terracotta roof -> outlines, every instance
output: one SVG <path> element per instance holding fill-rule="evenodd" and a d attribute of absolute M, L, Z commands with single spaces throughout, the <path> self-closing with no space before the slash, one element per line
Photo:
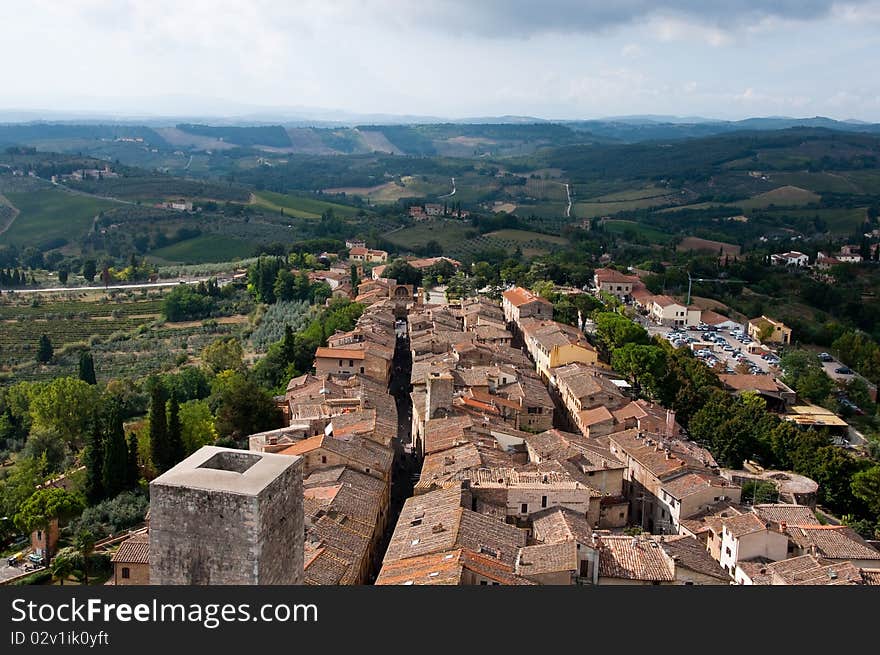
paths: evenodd
<path fill-rule="evenodd" d="M 320 347 L 316 349 L 315 358 L 322 358 L 348 359 L 363 360 L 365 357 L 365 351 L 361 349 L 357 350 L 353 349 L 333 348 L 325 347 Z"/>
<path fill-rule="evenodd" d="M 663 307 L 675 305 L 684 306 L 683 304 L 671 297 L 667 295 L 658 295 L 653 297 L 653 302 Z"/>
<path fill-rule="evenodd" d="M 880 552 L 873 548 L 851 528 L 845 526 L 823 525 L 788 525 L 786 531 L 790 538 L 802 548 L 807 549 L 815 545 L 818 555 L 831 559 L 870 560 L 880 560 Z"/>
<path fill-rule="evenodd" d="M 768 375 L 732 374 L 723 374 L 718 376 L 723 385 L 735 391 L 761 391 L 773 393 L 780 391 L 779 387 L 773 377 Z"/>
<path fill-rule="evenodd" d="M 461 560 L 462 549 L 455 549 L 389 562 L 383 565 L 379 575 L 375 581 L 375 585 L 460 585 L 463 567 Z"/>
<path fill-rule="evenodd" d="M 577 546 L 574 541 L 567 541 L 558 543 L 527 546 L 520 549 L 516 564 L 516 572 L 524 576 L 563 572 L 576 572 L 578 568 Z"/>
<path fill-rule="evenodd" d="M 861 571 L 863 580 L 866 585 L 876 586 L 880 586 L 880 569 L 862 569 Z"/>
<path fill-rule="evenodd" d="M 551 304 L 549 301 L 521 287 L 517 287 L 511 290 L 503 292 L 502 296 L 512 305 L 518 307 L 525 304 L 533 302 L 538 302 L 549 305 Z"/>
<path fill-rule="evenodd" d="M 753 513 L 749 512 L 738 516 L 723 519 L 722 524 L 734 538 L 739 538 L 745 535 L 767 530 L 770 523 L 772 530 L 772 523 L 759 517 Z"/>
<path fill-rule="evenodd" d="M 594 546 L 593 531 L 584 515 L 569 508 L 561 506 L 557 506 L 540 511 L 531 516 L 533 534 L 536 539 L 544 543 L 557 543 L 569 541 L 575 541 L 585 546 Z"/>
<path fill-rule="evenodd" d="M 718 475 L 707 472 L 688 472 L 664 483 L 662 487 L 668 493 L 678 499 L 681 500 L 689 496 L 709 488 L 740 488 L 726 479 Z"/>
<path fill-rule="evenodd" d="M 759 504 L 753 506 L 753 510 L 761 519 L 794 525 L 802 524 L 800 525 L 818 524 L 818 520 L 815 514 L 811 508 L 807 506 L 783 504 Z"/>
<path fill-rule="evenodd" d="M 615 269 L 607 268 L 600 269 L 597 269 L 594 273 L 595 277 L 601 282 L 612 283 L 634 283 L 639 281 L 639 277 L 626 275 Z"/>
<path fill-rule="evenodd" d="M 689 536 L 680 535 L 664 538 L 660 543 L 661 548 L 675 561 L 677 567 L 682 567 L 721 580 L 729 580 L 729 576 L 720 567 L 718 563 L 708 552 L 703 542 Z"/>
<path fill-rule="evenodd" d="M 809 555 L 774 562 L 766 565 L 766 573 L 771 576 L 773 584 L 796 585 L 860 585 L 864 583 L 861 571 L 850 562 L 835 562 Z"/>
<path fill-rule="evenodd" d="M 145 533 L 138 533 L 121 543 L 119 547 L 113 555 L 111 559 L 112 562 L 140 564 L 149 564 L 149 536 Z"/>
<path fill-rule="evenodd" d="M 703 310 L 701 314 L 701 321 L 708 325 L 718 325 L 722 323 L 730 321 L 737 322 L 728 317 L 710 310 Z"/>
<path fill-rule="evenodd" d="M 604 406 L 600 406 L 592 409 L 582 411 L 578 413 L 579 421 L 583 426 L 587 427 L 601 423 L 609 422 L 613 423 L 614 418 L 610 411 Z"/>
<path fill-rule="evenodd" d="M 674 567 L 656 541 L 652 540 L 626 536 L 602 535 L 596 539 L 599 546 L 599 573 L 600 577 L 662 582 L 675 580 Z"/>

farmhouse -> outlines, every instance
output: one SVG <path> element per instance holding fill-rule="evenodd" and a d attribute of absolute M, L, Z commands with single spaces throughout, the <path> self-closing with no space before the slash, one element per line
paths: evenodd
<path fill-rule="evenodd" d="M 807 267 L 809 264 L 809 256 L 798 251 L 788 251 L 788 252 L 771 255 L 770 260 L 772 265 L 776 265 L 800 267 Z"/>

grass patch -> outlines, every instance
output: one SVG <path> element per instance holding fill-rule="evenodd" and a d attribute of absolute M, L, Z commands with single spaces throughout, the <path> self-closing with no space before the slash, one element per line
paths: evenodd
<path fill-rule="evenodd" d="M 74 194 L 55 189 L 49 189 L 40 191 L 5 194 L 7 199 L 21 212 L 7 231 L 0 236 L 0 241 L 24 247 L 48 242 L 54 240 L 63 239 L 69 242 L 77 240 L 91 229 L 94 217 L 101 211 L 117 206 L 112 202 Z"/>
<path fill-rule="evenodd" d="M 621 212 L 645 209 L 671 204 L 674 200 L 669 195 L 663 195 L 639 199 L 605 202 L 576 202 L 572 208 L 572 214 L 579 218 L 593 218 L 613 215 Z"/>
<path fill-rule="evenodd" d="M 249 256 L 254 251 L 254 244 L 241 239 L 215 234 L 207 234 L 179 242 L 151 252 L 150 254 L 167 262 L 172 262 L 184 264 L 199 264 L 217 262 L 224 262 Z"/>
<path fill-rule="evenodd" d="M 531 231 L 512 229 L 504 229 L 485 234 L 484 236 L 493 239 L 512 241 L 523 244 L 530 244 L 538 241 L 542 241 L 557 245 L 564 245 L 568 242 L 564 238 Z"/>
<path fill-rule="evenodd" d="M 821 200 L 820 196 L 813 192 L 806 189 L 789 185 L 780 187 L 753 197 L 747 200 L 737 202 L 735 205 L 747 209 L 763 209 L 773 206 L 799 206 L 817 203 Z"/>
<path fill-rule="evenodd" d="M 672 235 L 655 228 L 631 221 L 619 220 L 606 220 L 602 224 L 606 232 L 623 236 L 625 239 L 633 241 L 642 240 L 651 243 L 658 243 L 663 244 L 667 243 L 671 240 Z"/>
<path fill-rule="evenodd" d="M 858 230 L 866 219 L 866 207 L 857 207 L 855 208 L 828 208 L 795 210 L 791 209 L 781 210 L 774 210 L 767 213 L 773 217 L 792 219 L 809 219 L 817 217 L 823 221 L 830 232 L 841 235 L 848 235 Z"/>

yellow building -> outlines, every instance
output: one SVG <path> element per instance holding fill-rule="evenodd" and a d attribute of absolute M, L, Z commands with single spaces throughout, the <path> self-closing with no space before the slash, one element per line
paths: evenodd
<path fill-rule="evenodd" d="M 776 321 L 763 315 L 760 317 L 749 320 L 748 325 L 748 335 L 753 339 L 762 343 L 772 343 L 789 344 L 791 340 L 791 336 L 792 330 L 780 321 Z"/>

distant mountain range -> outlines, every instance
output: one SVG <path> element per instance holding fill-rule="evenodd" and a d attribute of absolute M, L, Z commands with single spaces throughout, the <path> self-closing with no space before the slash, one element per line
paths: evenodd
<path fill-rule="evenodd" d="M 286 148 L 291 152 L 308 152 L 319 154 L 370 152 L 376 150 L 407 154 L 468 156 L 486 154 L 524 154 L 538 147 L 603 142 L 631 143 L 705 137 L 739 131 L 764 131 L 794 128 L 820 128 L 839 131 L 880 134 L 880 124 L 854 120 L 838 120 L 822 116 L 804 118 L 775 116 L 728 120 L 695 116 L 629 115 L 580 120 L 560 120 L 518 115 L 486 116 L 451 119 L 437 116 L 361 114 L 339 110 L 300 107 L 268 108 L 218 102 L 216 116 L 182 114 L 140 115 L 133 111 L 99 113 L 83 111 L 31 110 L 0 110 L 0 143 L 35 143 L 50 136 L 35 133 L 32 127 L 60 136 L 59 128 L 116 129 L 106 136 L 115 137 L 136 127 L 149 131 L 152 144 L 163 139 L 176 146 L 207 148 L 240 145 Z M 470 148 L 454 141 L 456 136 L 487 137 L 486 147 Z M 88 131 L 68 130 L 78 138 L 98 138 Z M 317 130 L 316 134 L 298 133 L 297 130 Z M 226 138 L 225 144 L 206 140 Z M 490 147 L 492 139 L 498 141 L 497 148 Z M 376 131 L 383 133 L 371 142 Z M 167 107 L 183 106 L 169 102 Z M 244 137 L 242 129 L 252 130 Z"/>

